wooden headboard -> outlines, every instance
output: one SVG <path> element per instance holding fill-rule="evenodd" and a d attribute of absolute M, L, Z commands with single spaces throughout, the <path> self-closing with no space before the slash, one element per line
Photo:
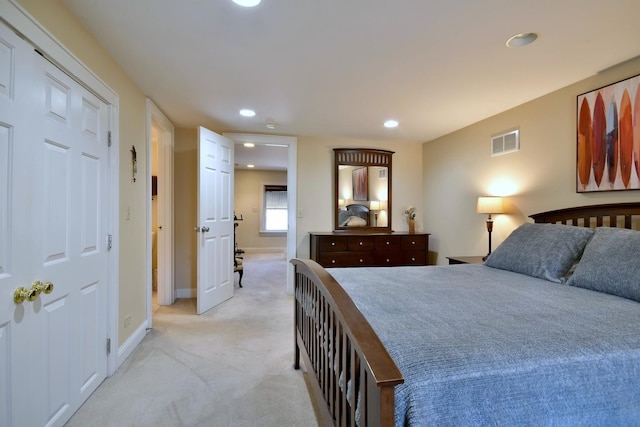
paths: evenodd
<path fill-rule="evenodd" d="M 640 229 L 640 202 L 633 202 L 629 203 L 603 204 L 596 205 L 575 207 L 556 210 L 529 215 L 537 223 L 560 223 L 568 225 L 572 225 L 590 227 L 606 226 L 632 229 Z"/>

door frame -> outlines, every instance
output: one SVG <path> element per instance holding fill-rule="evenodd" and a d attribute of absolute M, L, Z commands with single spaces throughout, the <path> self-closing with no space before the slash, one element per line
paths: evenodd
<path fill-rule="evenodd" d="M 148 175 L 146 179 L 147 187 L 146 195 L 151 194 L 152 178 L 152 129 L 156 128 L 159 132 L 158 145 L 158 200 L 158 216 L 163 218 L 162 228 L 163 238 L 158 238 L 157 254 L 158 258 L 158 277 L 162 276 L 158 289 L 158 305 L 171 305 L 175 301 L 174 280 L 174 244 L 173 240 L 174 226 L 174 216 L 173 212 L 174 196 L 173 176 L 174 170 L 173 156 L 174 152 L 174 126 L 150 98 L 146 99 L 147 166 Z M 147 273 L 147 315 L 148 327 L 152 327 L 152 201 L 150 196 L 147 200 L 147 251 L 146 255 Z"/>
<path fill-rule="evenodd" d="M 119 341 L 118 336 L 119 291 L 118 287 L 119 269 L 119 117 L 119 95 L 114 91 L 41 25 L 23 8 L 13 0 L 0 0 L 0 15 L 5 22 L 21 34 L 25 39 L 38 48 L 40 53 L 89 90 L 108 104 L 110 110 L 109 127 L 111 134 L 111 148 L 109 152 L 109 193 L 108 197 L 109 209 L 107 233 L 112 236 L 112 248 L 107 254 L 108 259 L 107 276 L 107 336 L 116 346 Z M 111 376 L 128 354 L 120 355 L 118 351 L 111 351 L 107 356 L 107 375 Z"/>
<path fill-rule="evenodd" d="M 288 149 L 287 180 L 287 195 L 288 223 L 286 256 L 288 260 L 296 257 L 297 251 L 297 226 L 296 222 L 297 202 L 297 137 L 274 135 L 235 133 L 223 133 L 224 136 L 230 139 L 235 143 L 252 142 L 258 144 L 276 144 L 287 145 Z M 293 294 L 294 276 L 294 268 L 292 264 L 287 263 L 287 273 L 286 294 Z"/>

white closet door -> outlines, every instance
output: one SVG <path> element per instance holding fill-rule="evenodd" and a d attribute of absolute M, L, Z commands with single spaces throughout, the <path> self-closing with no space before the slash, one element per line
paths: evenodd
<path fill-rule="evenodd" d="M 0 404 L 2 425 L 62 426 L 105 378 L 107 367 L 106 339 L 107 275 L 106 230 L 108 206 L 108 106 L 39 55 L 28 45 L 3 26 L 0 45 L 14 53 L 2 55 L 0 68 L 15 70 L 6 79 L 13 90 L 3 101 L 11 105 L 11 113 L 3 107 L 0 123 L 7 123 L 5 142 L 0 143 L 0 176 L 6 178 L 0 186 L 0 197 L 8 213 L 0 219 L 1 226 L 6 232 L 2 241 L 0 257 L 8 267 L 0 275 L 3 299 L 0 306 L 0 372 L 7 373 L 5 378 L 0 377 L 2 396 L 11 396 Z M 14 290 L 20 286 L 30 290 L 36 282 L 53 283 L 52 293 L 41 292 L 33 300 L 13 301 Z"/>

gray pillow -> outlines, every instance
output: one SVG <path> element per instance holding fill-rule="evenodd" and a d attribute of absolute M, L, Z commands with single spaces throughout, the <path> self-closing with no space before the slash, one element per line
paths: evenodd
<path fill-rule="evenodd" d="M 586 245 L 594 232 L 591 228 L 554 224 L 526 223 L 514 230 L 511 234 L 489 257 L 485 262 L 487 266 L 511 271 L 558 283 L 566 282 L 568 274 L 573 265 L 579 260 Z"/>
<path fill-rule="evenodd" d="M 615 295 L 640 302 L 640 231 L 605 227 L 599 227 L 585 249 L 581 260 L 577 265 L 574 273 L 566 284 Z"/>

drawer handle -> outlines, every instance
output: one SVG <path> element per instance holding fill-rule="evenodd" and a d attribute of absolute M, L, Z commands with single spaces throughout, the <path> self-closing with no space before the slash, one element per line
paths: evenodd
<path fill-rule="evenodd" d="M 360 240 L 359 245 L 362 246 L 363 244 L 362 240 L 361 242 Z"/>
<path fill-rule="evenodd" d="M 335 264 L 336 262 L 335 258 L 334 260 L 333 258 L 331 261 L 332 264 Z"/>
<path fill-rule="evenodd" d="M 335 246 L 335 242 L 331 242 L 331 246 Z"/>
<path fill-rule="evenodd" d="M 386 261 L 388 264 L 390 261 L 390 259 L 387 258 Z"/>
<path fill-rule="evenodd" d="M 362 263 L 364 262 L 363 259 L 360 259 L 359 262 Z"/>
<path fill-rule="evenodd" d="M 386 241 L 386 244 L 389 245 L 390 245 L 390 241 Z"/>
<path fill-rule="evenodd" d="M 411 244 L 414 245 L 417 243 L 414 241 L 412 241 Z"/>
<path fill-rule="evenodd" d="M 415 257 L 412 257 L 411 260 L 415 262 L 416 261 Z"/>

